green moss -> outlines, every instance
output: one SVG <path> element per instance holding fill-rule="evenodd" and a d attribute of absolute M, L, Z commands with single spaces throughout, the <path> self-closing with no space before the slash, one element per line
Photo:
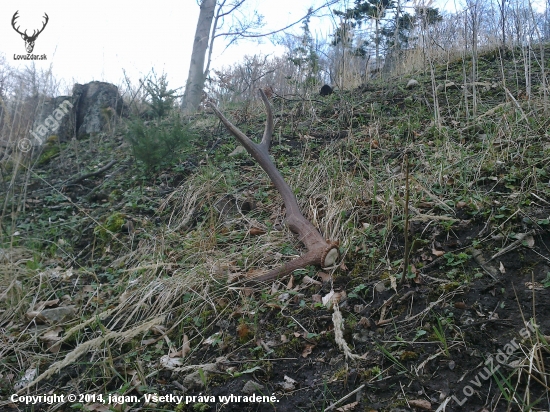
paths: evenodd
<path fill-rule="evenodd" d="M 110 234 L 119 232 L 126 220 L 124 215 L 118 212 L 111 215 L 106 219 L 104 223 L 97 226 L 94 230 L 94 234 L 104 240 L 109 240 Z"/>
<path fill-rule="evenodd" d="M 48 144 L 43 151 L 40 156 L 37 162 L 38 165 L 44 165 L 48 163 L 54 158 L 58 156 L 60 152 L 60 149 L 58 145 L 50 145 Z"/>

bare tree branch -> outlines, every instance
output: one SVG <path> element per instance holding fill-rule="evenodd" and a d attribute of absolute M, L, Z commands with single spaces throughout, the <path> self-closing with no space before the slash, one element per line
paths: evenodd
<path fill-rule="evenodd" d="M 216 37 L 221 36 L 238 36 L 241 38 L 256 38 L 263 37 L 275 34 L 285 30 L 296 25 L 309 16 L 314 14 L 318 11 L 326 7 L 328 7 L 339 2 L 339 0 L 333 0 L 325 4 L 312 11 L 307 13 L 307 14 L 296 21 L 280 29 L 270 32 L 266 33 L 252 34 L 244 34 L 241 32 L 230 32 L 217 34 Z"/>

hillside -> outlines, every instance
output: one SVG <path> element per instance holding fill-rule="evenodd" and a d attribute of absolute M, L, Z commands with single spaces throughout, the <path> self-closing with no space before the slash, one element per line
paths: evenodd
<path fill-rule="evenodd" d="M 540 61 L 526 72 L 515 49 L 500 55 L 497 49 L 480 56 L 477 79 L 470 79 L 471 61 L 460 60 L 402 77 L 375 79 L 358 89 L 337 91 L 326 97 L 271 96 L 275 121 L 271 154 L 278 168 L 294 192 L 304 215 L 329 239 L 339 241 L 340 259 L 335 267 L 323 270 L 311 266 L 279 281 L 262 284 L 241 282 L 302 254 L 304 245 L 283 225 L 285 213 L 282 199 L 262 170 L 246 152 L 236 153 L 237 143 L 209 108 L 189 119 L 194 138 L 177 153 L 177 161 L 163 169 L 146 171 L 134 160 L 130 144 L 124 139 L 125 123 L 111 136 L 100 135 L 68 143 L 48 142 L 40 155 L 3 165 L 0 200 L 4 208 L 0 257 L 0 410 L 110 410 L 94 396 L 50 405 L 43 401 L 32 406 L 10 401 L 8 396 L 20 390 L 26 394 L 103 394 L 103 400 L 125 400 L 115 410 L 240 411 L 548 411 L 550 374 L 545 368 L 550 359 L 550 108 L 542 80 Z M 237 127 L 256 141 L 262 136 L 266 116 L 261 100 L 219 108 Z M 270 403 L 249 402 L 253 393 L 272 398 Z M 400 281 L 408 248 L 409 265 L 404 283 Z M 550 47 L 545 47 L 545 67 L 550 66 Z M 175 396 L 153 400 L 151 394 Z"/>

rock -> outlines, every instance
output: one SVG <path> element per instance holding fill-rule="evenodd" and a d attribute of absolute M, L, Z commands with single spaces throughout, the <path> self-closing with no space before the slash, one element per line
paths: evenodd
<path fill-rule="evenodd" d="M 41 317 L 42 317 L 50 324 L 58 324 L 74 318 L 76 311 L 75 306 L 68 306 L 53 308 L 45 309 L 40 312 Z"/>
<path fill-rule="evenodd" d="M 414 79 L 410 79 L 406 86 L 406 89 L 411 89 L 411 88 L 419 86 L 419 82 L 418 81 Z"/>
<path fill-rule="evenodd" d="M 72 96 L 59 96 L 54 98 L 46 98 L 37 108 L 32 130 L 30 134 L 33 138 L 31 141 L 34 146 L 40 146 L 52 136 L 57 136 L 58 141 L 67 141 L 72 138 L 74 127 L 74 106 Z"/>
<path fill-rule="evenodd" d="M 241 154 L 245 154 L 246 153 L 246 149 L 242 146 L 238 145 L 228 156 L 230 157 L 234 157 L 237 156 Z"/>
<path fill-rule="evenodd" d="M 76 133 L 77 137 L 108 130 L 111 120 L 115 114 L 121 115 L 123 104 L 122 99 L 116 86 L 105 82 L 94 81 L 83 85 L 79 84 L 75 84 L 73 88 L 73 101 L 75 102 L 76 124 Z"/>
<path fill-rule="evenodd" d="M 326 84 L 321 87 L 320 92 L 319 94 L 322 96 L 326 96 L 332 94 L 333 92 L 333 88 Z"/>
<path fill-rule="evenodd" d="M 27 103 L 36 106 L 36 113 L 33 123 L 33 127 L 28 136 L 33 146 L 41 146 L 55 135 L 59 142 L 70 141 L 72 138 L 111 130 L 111 126 L 115 119 L 122 114 L 123 102 L 116 86 L 109 83 L 95 81 L 83 85 L 79 84 L 74 84 L 72 96 L 60 96 L 52 98 L 45 98 L 43 102 L 35 98 Z"/>
<path fill-rule="evenodd" d="M 242 393 L 247 394 L 253 394 L 261 391 L 264 387 L 264 386 L 252 380 L 250 380 L 246 382 L 241 390 Z"/>
<path fill-rule="evenodd" d="M 214 372 L 218 372 L 218 368 L 216 363 L 212 363 L 208 364 L 204 364 L 199 367 L 202 369 L 202 376 L 198 370 L 189 374 L 185 377 L 183 381 L 183 385 L 189 389 L 202 389 L 204 388 L 210 374 Z"/>

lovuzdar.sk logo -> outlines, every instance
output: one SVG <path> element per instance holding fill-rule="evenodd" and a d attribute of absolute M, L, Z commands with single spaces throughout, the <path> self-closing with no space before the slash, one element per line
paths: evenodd
<path fill-rule="evenodd" d="M 16 28 L 16 21 L 19 16 L 17 10 L 13 15 L 11 23 L 14 30 L 19 34 L 20 34 L 25 43 L 25 47 L 28 55 L 14 55 L 15 60 L 23 59 L 30 60 L 46 60 L 46 54 L 38 56 L 31 54 L 34 49 L 36 39 L 45 28 L 48 23 L 49 19 L 48 15 L 45 12 L 43 17 L 45 20 L 43 23 L 42 28 L 38 30 L 34 29 L 32 35 L 27 34 L 27 28 L 24 32 L 20 31 L 20 27 L 19 24 Z"/>

